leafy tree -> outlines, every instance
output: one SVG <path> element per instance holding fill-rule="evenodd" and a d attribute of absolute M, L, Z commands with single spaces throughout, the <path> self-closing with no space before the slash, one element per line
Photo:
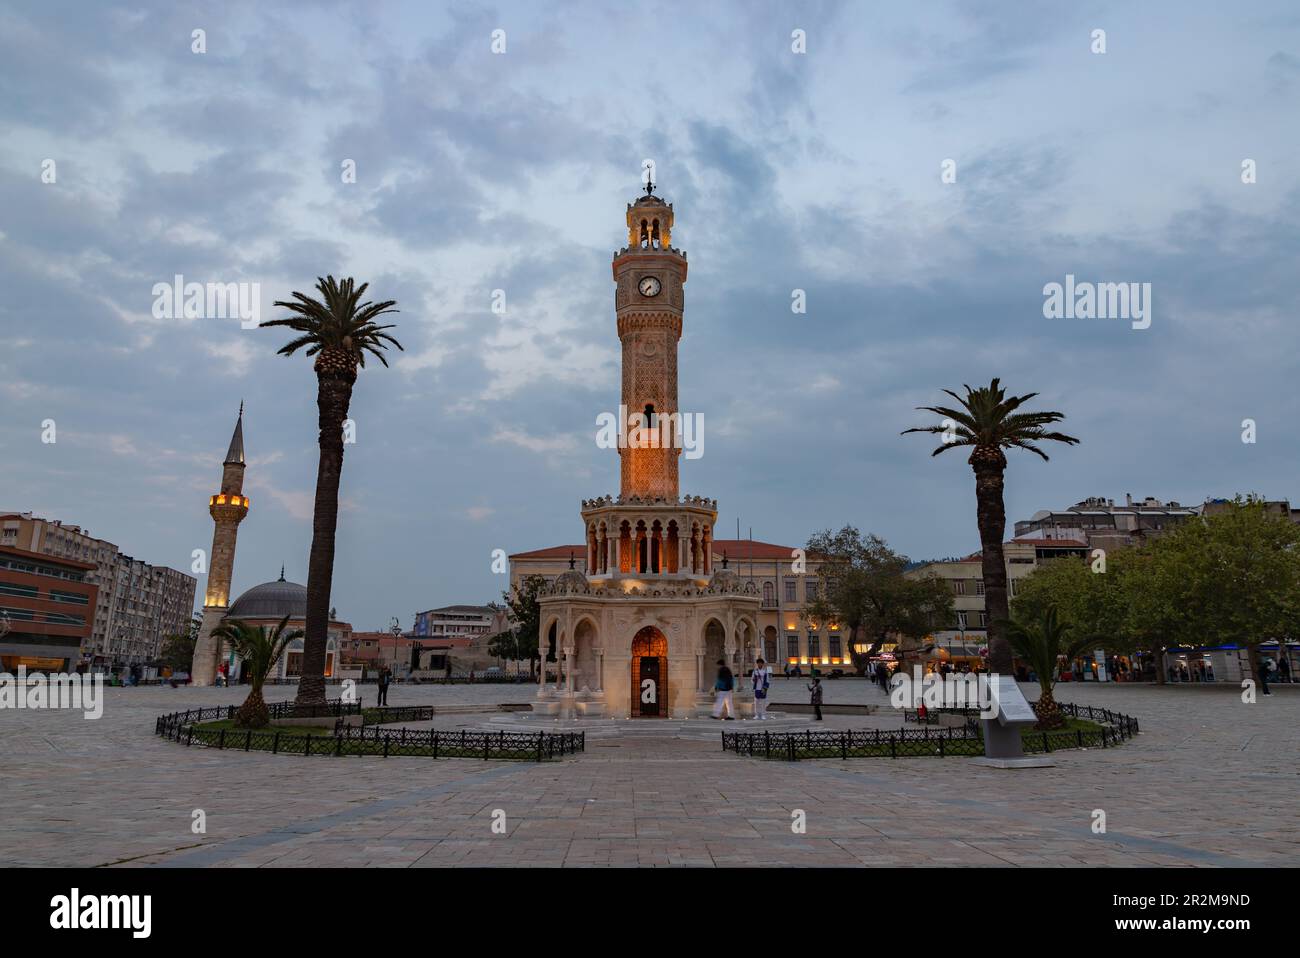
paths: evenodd
<path fill-rule="evenodd" d="M 901 645 L 920 638 L 955 618 L 950 587 L 937 577 L 910 578 L 904 575 L 910 559 L 891 550 L 883 539 L 873 534 L 864 536 L 850 524 L 836 532 L 822 531 L 809 538 L 806 553 L 820 558 L 818 597 L 804 607 L 803 617 L 812 622 L 834 622 L 847 632 L 848 654 L 858 674 L 864 674 L 870 657 L 886 642 L 898 638 Z M 860 653 L 857 645 L 866 647 Z"/>
<path fill-rule="evenodd" d="M 163 638 L 160 650 L 160 660 L 162 664 L 170 669 L 173 674 L 191 672 L 196 640 L 193 636 L 186 634 L 171 634 Z"/>
<path fill-rule="evenodd" d="M 269 633 L 262 627 L 248 624 L 240 620 L 227 619 L 214 631 L 214 635 L 229 642 L 235 653 L 241 658 L 243 671 L 249 676 L 250 686 L 249 695 L 236 713 L 235 725 L 246 728 L 262 728 L 269 724 L 269 711 L 263 697 L 263 687 L 274 666 L 289 643 L 303 635 L 302 629 L 286 630 L 290 616 L 286 615 Z"/>
<path fill-rule="evenodd" d="M 1048 608 L 1055 608 L 1061 622 L 1078 632 L 1098 636 L 1107 651 L 1129 654 L 1138 647 L 1128 627 L 1128 610 L 1124 579 L 1133 563 L 1124 552 L 1109 557 L 1106 572 L 1094 572 L 1089 562 L 1067 558 L 1053 559 L 1037 567 L 1028 577 L 1019 580 L 1017 597 L 1011 601 L 1013 618 L 1022 622 L 1041 621 Z"/>
<path fill-rule="evenodd" d="M 989 386 L 973 389 L 967 384 L 965 397 L 944 389 L 958 404 L 958 408 L 939 406 L 917 407 L 945 418 L 945 423 L 905 430 L 903 434 L 915 432 L 942 435 L 943 443 L 932 452 L 933 457 L 953 447 L 973 446 L 968 462 L 976 477 L 977 522 L 981 541 L 985 604 L 988 622 L 989 664 L 991 672 L 1012 675 L 1011 649 L 1001 630 L 1009 614 L 1003 546 L 1005 527 L 1004 478 L 1007 461 L 1003 449 L 1020 448 L 1034 453 L 1045 460 L 1049 458 L 1035 443 L 1050 440 L 1074 445 L 1079 439 L 1044 428 L 1065 418 L 1060 412 L 1015 412 L 1038 393 L 1008 398 L 996 377 Z"/>
<path fill-rule="evenodd" d="M 1259 644 L 1294 634 L 1300 603 L 1300 526 L 1270 512 L 1257 496 L 1237 497 L 1221 512 L 1183 523 L 1173 531 L 1149 544 L 1151 576 L 1133 591 L 1136 618 L 1166 628 L 1167 645 L 1179 640 L 1213 645 L 1235 643 L 1247 649 L 1252 676 L 1258 675 Z"/>
<path fill-rule="evenodd" d="M 331 276 L 318 279 L 319 300 L 294 290 L 293 301 L 276 301 L 274 305 L 289 310 L 293 316 L 261 322 L 262 327 L 285 326 L 300 334 L 277 351 L 288 357 L 304 347 L 306 356 L 316 356 L 319 458 L 308 574 L 302 671 L 296 702 L 314 705 L 325 701 L 324 671 L 326 659 L 339 492 L 344 449 L 343 425 L 347 417 L 358 368 L 364 368 L 367 351 L 387 367 L 384 352 L 390 344 L 402 350 L 401 344 L 384 330 L 395 327 L 374 323 L 380 316 L 395 312 L 395 301 L 360 302 L 369 284 L 356 285 L 350 277 L 338 282 Z"/>
<path fill-rule="evenodd" d="M 493 636 L 488 647 L 490 654 L 515 661 L 530 660 L 530 674 L 534 674 L 534 664 L 539 657 L 541 614 L 538 594 L 546 584 L 546 579 L 538 575 L 530 575 L 523 578 L 514 589 L 501 593 L 510 613 L 509 617 L 513 624 L 511 629 Z"/>
<path fill-rule="evenodd" d="M 1048 606 L 1039 618 L 1031 620 L 1011 620 L 1003 624 L 1011 649 L 1035 671 L 1040 687 L 1040 695 L 1033 708 L 1038 720 L 1034 728 L 1045 730 L 1060 728 L 1066 723 L 1053 694 L 1061 657 L 1072 661 L 1097 645 L 1100 638 L 1092 635 L 1078 635 L 1071 626 L 1059 620 L 1056 606 Z"/>

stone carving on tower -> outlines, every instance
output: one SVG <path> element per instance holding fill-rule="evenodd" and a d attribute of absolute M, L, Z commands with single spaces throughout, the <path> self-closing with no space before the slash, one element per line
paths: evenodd
<path fill-rule="evenodd" d="M 193 684 L 206 686 L 214 683 L 222 651 L 220 641 L 211 634 L 220 625 L 228 610 L 238 527 L 248 513 L 249 501 L 242 491 L 245 462 L 242 428 L 243 403 L 223 465 L 222 479 L 219 493 L 210 497 L 209 510 L 214 523 L 214 536 L 208 566 L 208 576 L 200 631 L 196 644 L 191 672 Z"/>

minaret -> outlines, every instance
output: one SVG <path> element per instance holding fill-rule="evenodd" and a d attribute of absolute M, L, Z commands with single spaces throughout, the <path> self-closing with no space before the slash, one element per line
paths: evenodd
<path fill-rule="evenodd" d="M 241 494 L 245 463 L 242 429 L 243 402 L 223 466 L 222 480 L 219 493 L 210 498 L 209 509 L 215 527 L 209 562 L 208 575 L 201 629 L 196 645 L 191 675 L 193 685 L 211 685 L 215 681 L 221 644 L 211 635 L 227 614 L 238 527 L 248 512 L 249 499 Z"/>
<path fill-rule="evenodd" d="M 653 447 L 621 448 L 620 487 L 621 497 L 662 498 L 675 502 L 678 496 L 678 460 L 682 450 L 674 438 L 679 427 L 677 385 L 677 350 L 682 331 L 683 289 L 687 274 L 686 255 L 671 246 L 673 208 L 653 193 L 654 183 L 646 183 L 646 194 L 627 206 L 628 245 L 613 260 L 613 274 L 616 285 L 617 330 L 622 346 L 622 381 L 621 400 L 626 416 L 642 415 L 644 438 L 653 440 Z"/>

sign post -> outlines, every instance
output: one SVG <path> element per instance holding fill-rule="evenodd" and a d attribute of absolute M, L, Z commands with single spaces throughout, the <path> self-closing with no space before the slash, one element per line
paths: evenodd
<path fill-rule="evenodd" d="M 985 757 L 972 759 L 973 763 L 999 768 L 1052 767 L 1055 763 L 1046 757 L 1029 757 L 1024 754 L 1021 733 L 1021 728 L 1034 724 L 1038 719 L 1012 676 L 996 675 L 987 676 L 989 711 L 994 713 L 992 718 L 980 717 L 985 747 Z"/>

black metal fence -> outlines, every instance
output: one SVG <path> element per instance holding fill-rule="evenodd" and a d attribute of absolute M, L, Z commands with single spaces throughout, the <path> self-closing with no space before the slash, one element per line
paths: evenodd
<path fill-rule="evenodd" d="M 968 723 L 965 727 L 883 730 L 814 731 L 782 733 L 756 732 L 721 733 L 723 750 L 749 756 L 789 761 L 820 758 L 894 757 L 926 757 L 977 756 L 985 753 L 981 729 Z M 1022 735 L 1024 751 L 1028 753 L 1047 753 L 1074 748 L 1113 747 L 1140 732 L 1137 719 L 1107 710 L 1061 703 L 1062 711 L 1073 717 L 1101 723 L 1098 729 L 1080 729 L 1052 732 L 1033 731 Z M 978 715 L 978 710 L 963 710 Z"/>
<path fill-rule="evenodd" d="M 234 718 L 238 706 L 219 706 L 158 716 L 155 733 L 181 744 L 226 749 L 253 750 L 306 755 L 354 755 L 446 757 L 543 761 L 585 751 L 585 733 L 474 732 L 459 730 L 424 730 L 363 728 L 338 724 L 330 734 L 302 734 L 291 728 L 272 727 L 259 730 L 202 727 L 202 723 Z"/>
<path fill-rule="evenodd" d="M 347 715 L 361 714 L 362 710 L 360 702 L 346 703 L 340 700 L 328 701 L 322 704 L 305 705 L 289 701 L 270 703 L 267 708 L 272 719 L 294 718 L 337 718 Z"/>

